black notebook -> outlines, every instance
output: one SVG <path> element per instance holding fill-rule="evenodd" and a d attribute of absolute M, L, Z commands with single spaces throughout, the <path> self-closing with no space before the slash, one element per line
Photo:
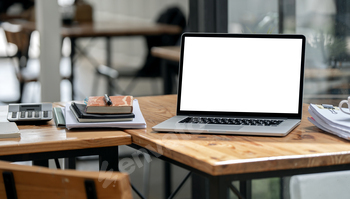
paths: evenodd
<path fill-rule="evenodd" d="M 136 116 L 132 113 L 128 114 L 90 114 L 85 112 L 86 106 L 85 104 L 81 104 L 73 102 L 72 101 L 70 108 L 74 115 L 78 121 L 83 123 L 86 122 L 108 122 L 123 121 L 127 121 L 134 120 L 132 119 Z"/>

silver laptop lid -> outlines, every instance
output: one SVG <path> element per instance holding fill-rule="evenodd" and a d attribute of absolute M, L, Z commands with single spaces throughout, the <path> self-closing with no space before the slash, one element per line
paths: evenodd
<path fill-rule="evenodd" d="M 184 33 L 181 39 L 181 52 L 179 76 L 177 115 L 237 116 L 274 117 L 301 119 L 302 111 L 304 68 L 305 39 L 303 35 L 246 34 Z"/>

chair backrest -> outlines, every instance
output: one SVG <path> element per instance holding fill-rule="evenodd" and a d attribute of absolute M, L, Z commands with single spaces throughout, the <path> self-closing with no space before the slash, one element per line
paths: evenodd
<path fill-rule="evenodd" d="M 128 198 L 132 198 L 131 188 L 128 175 L 123 173 L 115 172 L 107 172 L 103 171 L 99 172 L 87 171 L 63 170 L 57 170 L 34 166 L 16 165 L 1 161 L 0 162 L 0 171 L 2 174 L 0 178 L 0 198 L 19 198 L 33 198 L 37 199 L 46 198 L 54 199 L 69 198 L 75 199 L 84 198 L 90 199 L 105 198 L 116 198 L 121 199 Z"/>
<path fill-rule="evenodd" d="M 74 20 L 80 23 L 85 22 L 92 22 L 93 20 L 93 7 L 89 4 L 86 2 L 82 0 L 76 0 L 75 3 L 75 13 Z"/>
<path fill-rule="evenodd" d="M 164 34 L 166 35 L 152 36 L 145 36 L 146 40 L 148 52 L 144 65 L 139 72 L 139 76 L 160 76 L 160 59 L 152 56 L 151 53 L 151 48 L 157 46 L 172 46 L 176 45 L 182 33 L 171 35 Z M 157 23 L 161 23 L 171 25 L 175 25 L 180 26 L 185 31 L 186 25 L 186 20 L 185 16 L 181 10 L 177 7 L 169 7 L 164 11 L 160 14 L 156 21 Z"/>
<path fill-rule="evenodd" d="M 170 7 L 161 13 L 156 22 L 170 25 L 175 25 L 180 26 L 183 31 L 186 27 L 186 19 L 182 11 L 177 7 Z M 181 35 L 182 34 L 176 34 L 174 35 L 163 35 L 161 36 L 161 40 L 159 45 L 166 46 L 168 46 L 175 45 L 178 41 Z"/>
<path fill-rule="evenodd" d="M 14 24 L 7 22 L 5 22 L 1 24 L 1 26 L 5 32 L 5 36 L 8 42 L 16 45 L 18 49 L 18 53 L 17 54 L 18 58 L 21 58 L 23 56 L 28 59 L 28 55 L 30 40 L 30 33 L 24 32 L 21 25 Z"/>

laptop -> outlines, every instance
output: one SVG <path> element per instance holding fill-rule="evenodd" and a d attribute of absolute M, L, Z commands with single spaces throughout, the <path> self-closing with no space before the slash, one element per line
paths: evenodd
<path fill-rule="evenodd" d="M 267 34 L 231 34 L 201 33 L 184 33 L 181 38 L 181 53 L 179 67 L 179 74 L 177 104 L 177 112 L 175 116 L 153 127 L 153 131 L 170 132 L 224 134 L 258 135 L 267 136 L 285 136 L 301 123 L 302 111 L 303 87 L 304 75 L 305 37 L 301 35 Z"/>

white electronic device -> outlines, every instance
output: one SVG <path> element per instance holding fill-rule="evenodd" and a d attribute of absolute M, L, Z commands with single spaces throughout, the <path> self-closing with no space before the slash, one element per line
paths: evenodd
<path fill-rule="evenodd" d="M 52 103 L 21 103 L 17 104 L 9 104 L 8 111 L 7 119 L 12 122 L 29 121 L 48 121 L 52 119 L 52 112 L 53 108 L 52 107 Z"/>

